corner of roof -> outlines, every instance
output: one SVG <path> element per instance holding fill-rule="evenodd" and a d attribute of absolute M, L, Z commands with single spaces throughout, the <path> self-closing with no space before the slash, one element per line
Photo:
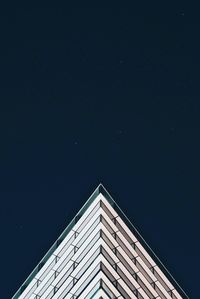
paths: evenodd
<path fill-rule="evenodd" d="M 111 195 L 102 183 L 100 182 L 96 189 L 95 189 L 94 193 L 98 194 L 96 195 L 102 194 L 108 202 L 112 205 L 115 204 L 113 205 L 117 205 L 115 201 Z"/>

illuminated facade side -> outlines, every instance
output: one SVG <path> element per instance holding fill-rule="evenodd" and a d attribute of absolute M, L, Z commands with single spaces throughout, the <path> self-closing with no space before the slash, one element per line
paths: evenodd
<path fill-rule="evenodd" d="M 143 299 L 182 299 L 189 298 L 170 275 L 162 264 L 145 242 L 132 224 L 128 220 L 109 194 L 101 184 L 98 187 L 79 212 L 34 270 L 12 299 L 80 299 L 91 298 L 95 299 L 104 298 L 132 299 L 136 298 Z"/>

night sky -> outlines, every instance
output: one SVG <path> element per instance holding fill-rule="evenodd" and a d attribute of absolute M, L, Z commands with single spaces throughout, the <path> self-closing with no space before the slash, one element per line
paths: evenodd
<path fill-rule="evenodd" d="M 0 50 L 0 125 L 1 132 L 0 169 L 1 285 L 1 299 L 11 298 L 52 244 L 85 202 L 101 181 L 113 197 L 171 273 L 190 297 L 199 299 L 200 239 L 199 235 L 200 221 L 200 102 L 200 39 L 200 20 L 198 11 L 174 4 L 169 7 L 163 6 L 123 7 L 78 7 L 58 6 L 45 8 L 31 7 L 22 8 L 14 6 L 0 10 L 1 45 Z"/>

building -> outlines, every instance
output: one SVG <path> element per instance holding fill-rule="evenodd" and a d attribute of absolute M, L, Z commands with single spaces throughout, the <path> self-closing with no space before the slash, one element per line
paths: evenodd
<path fill-rule="evenodd" d="M 135 228 L 126 217 L 109 194 L 101 184 L 100 184 L 75 217 L 33 271 L 17 292 L 12 299 L 64 299 L 105 298 L 132 299 L 136 298 L 143 299 L 155 298 L 160 299 L 183 299 L 188 298 L 187 296 L 152 251 Z"/>

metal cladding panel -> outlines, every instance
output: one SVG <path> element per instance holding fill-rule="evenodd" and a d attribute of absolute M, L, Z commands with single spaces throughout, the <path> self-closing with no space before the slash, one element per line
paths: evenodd
<path fill-rule="evenodd" d="M 97 298 L 154 299 L 184 299 L 189 298 L 170 275 L 162 264 L 143 239 L 135 228 L 126 217 L 103 186 L 99 185 L 95 191 L 75 217 L 47 253 L 12 299 L 72 299 Z"/>

